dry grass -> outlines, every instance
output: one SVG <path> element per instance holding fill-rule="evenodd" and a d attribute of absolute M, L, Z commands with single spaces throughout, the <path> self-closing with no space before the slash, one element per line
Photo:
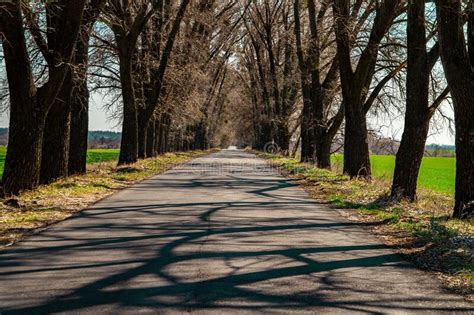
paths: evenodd
<path fill-rule="evenodd" d="M 388 244 L 396 246 L 403 255 L 420 267 L 433 272 L 440 278 L 445 286 L 463 295 L 469 300 L 474 301 L 474 226 L 473 221 L 465 221 L 455 220 L 450 217 L 453 206 L 453 198 L 448 195 L 424 189 L 419 190 L 419 198 L 417 202 L 395 201 L 389 198 L 390 183 L 382 180 L 351 180 L 347 177 L 331 171 L 318 169 L 312 166 L 300 163 L 296 160 L 282 157 L 258 154 L 263 157 L 270 158 L 273 164 L 279 167 L 282 172 L 291 177 L 303 185 L 313 198 L 325 203 L 336 209 L 342 209 L 343 214 L 353 220 L 376 223 L 373 230 Z"/>
<path fill-rule="evenodd" d="M 117 191 L 146 178 L 163 172 L 177 165 L 188 161 L 194 158 L 210 153 L 210 151 L 192 151 L 194 152 L 178 153 L 174 154 L 168 153 L 152 159 L 143 160 L 126 167 L 116 167 L 116 162 L 107 162 L 88 165 L 89 170 L 86 175 L 73 176 L 46 186 L 41 186 L 37 190 L 24 192 L 16 199 L 0 200 L 0 247 L 8 246 L 16 242 L 23 237 L 37 230 L 65 219 L 94 203 L 112 194 Z"/>

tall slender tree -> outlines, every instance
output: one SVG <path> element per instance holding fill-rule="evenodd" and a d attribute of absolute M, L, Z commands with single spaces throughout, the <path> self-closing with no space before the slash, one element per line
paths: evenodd
<path fill-rule="evenodd" d="M 89 42 L 94 25 L 98 19 L 100 14 L 105 6 L 106 0 L 91 0 L 85 9 L 83 20 L 83 25 L 76 45 L 75 58 L 74 62 L 76 66 L 74 75 L 73 88 L 71 100 L 71 116 L 70 131 L 69 150 L 68 175 L 77 174 L 82 174 L 86 172 L 87 147 L 88 143 L 89 102 L 90 95 L 88 86 Z"/>

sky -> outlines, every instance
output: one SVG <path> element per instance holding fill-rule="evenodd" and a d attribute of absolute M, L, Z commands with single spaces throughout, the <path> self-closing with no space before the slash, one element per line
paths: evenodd
<path fill-rule="evenodd" d="M 102 102 L 102 96 L 93 93 L 90 104 L 89 125 L 89 130 L 120 131 L 120 126 L 118 122 L 109 118 L 109 114 L 103 109 Z M 385 137 L 393 137 L 398 140 L 401 138 L 403 127 L 403 117 L 401 116 L 396 119 L 389 120 L 381 118 L 377 120 L 369 119 L 369 126 L 371 125 L 378 126 L 383 125 L 380 131 Z M 454 145 L 454 136 L 449 131 L 446 126 L 440 133 L 431 133 L 427 141 L 427 144 L 437 144 Z M 7 128 L 9 117 L 8 112 L 0 113 L 0 128 Z M 444 110 L 449 113 L 450 111 L 448 104 L 444 104 Z"/>

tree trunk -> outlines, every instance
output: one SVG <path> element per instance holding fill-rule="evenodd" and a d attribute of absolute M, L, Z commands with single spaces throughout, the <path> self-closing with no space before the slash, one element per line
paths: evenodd
<path fill-rule="evenodd" d="M 25 41 L 22 16 L 19 2 L 15 3 L 5 3 L 5 12 L 1 12 L 0 30 L 5 38 L 2 42 L 9 86 L 10 100 L 10 113 L 9 136 L 3 178 L 3 187 L 5 195 L 16 194 L 23 190 L 38 186 L 41 161 L 41 148 L 45 118 L 45 114 L 37 96 Z"/>
<path fill-rule="evenodd" d="M 407 32 L 408 52 L 406 85 L 407 93 L 404 131 L 402 137 L 399 149 L 397 154 L 391 196 L 397 198 L 403 198 L 412 201 L 416 200 L 416 193 L 418 176 L 425 149 L 431 115 L 429 109 L 429 78 L 431 69 L 428 63 L 428 58 L 426 44 L 425 11 L 425 2 L 411 0 L 409 3 L 408 12 Z"/>
<path fill-rule="evenodd" d="M 469 78 L 470 84 L 469 90 L 464 90 L 463 95 L 456 95 L 455 100 L 456 108 L 455 112 L 456 126 L 456 182 L 455 205 L 453 216 L 457 218 L 463 218 L 471 215 L 474 211 L 474 110 L 472 101 L 474 98 L 474 77 Z"/>
<path fill-rule="evenodd" d="M 138 119 L 138 157 L 141 159 L 145 159 L 147 156 L 147 143 L 148 131 L 150 123 L 150 119 L 149 121 L 142 113 L 142 108 L 139 112 Z"/>
<path fill-rule="evenodd" d="M 122 90 L 123 108 L 123 120 L 122 129 L 121 148 L 119 158 L 119 165 L 135 163 L 138 159 L 138 121 L 136 104 L 132 71 L 132 57 L 130 54 L 122 52 L 120 58 L 120 73 Z M 128 48 L 124 48 L 126 51 Z"/>
<path fill-rule="evenodd" d="M 155 150 L 157 155 L 159 155 L 163 152 L 161 151 L 162 143 L 162 136 L 163 122 L 162 124 L 163 119 L 162 115 L 158 115 L 160 116 L 156 119 L 155 128 L 154 135 L 155 133 Z"/>
<path fill-rule="evenodd" d="M 301 162 L 311 163 L 315 163 L 316 161 L 314 141 L 314 132 L 312 114 L 312 102 L 309 96 L 305 95 L 306 93 L 303 87 L 303 97 L 305 98 L 303 102 L 303 107 L 301 121 Z"/>
<path fill-rule="evenodd" d="M 362 108 L 362 105 L 357 103 L 357 101 L 345 101 L 346 109 L 346 117 L 344 144 L 344 173 L 348 175 L 352 178 L 359 177 L 371 178 L 371 174 L 370 157 L 369 153 L 367 129 L 366 118 L 365 113 Z"/>
<path fill-rule="evenodd" d="M 74 76 L 74 85 L 70 104 L 71 108 L 71 115 L 70 138 L 69 151 L 68 174 L 70 175 L 86 173 L 87 152 L 88 142 L 89 106 L 89 99 L 90 95 L 87 83 L 87 72 L 89 60 L 89 44 L 91 31 L 101 12 L 105 5 L 106 0 L 91 0 L 84 13 L 83 25 L 76 44 L 75 63 L 78 67 Z"/>
<path fill-rule="evenodd" d="M 456 184 L 454 217 L 461 218 L 471 214 L 474 210 L 474 102 L 474 75 L 470 58 L 474 52 L 466 50 L 464 31 L 463 27 L 464 23 L 460 0 L 443 1 L 437 0 L 436 3 L 441 57 L 446 77 L 453 99 L 456 129 Z M 472 13 L 469 18 L 472 19 Z"/>
<path fill-rule="evenodd" d="M 42 146 L 41 163 L 40 180 L 40 184 L 48 184 L 58 179 L 67 177 L 68 173 L 69 150 L 70 138 L 70 123 L 71 119 L 70 110 L 70 102 L 73 86 L 72 75 L 70 71 L 64 81 L 60 93 L 48 112 L 45 125 Z"/>
<path fill-rule="evenodd" d="M 337 48 L 337 54 L 343 99 L 345 106 L 345 114 L 346 124 L 344 146 L 344 172 L 352 178 L 361 176 L 362 177 L 371 178 L 366 117 L 364 103 L 374 75 L 380 43 L 392 24 L 399 10 L 400 0 L 386 0 L 378 2 L 375 15 L 366 46 L 362 50 L 357 65 L 353 68 L 352 40 L 351 17 L 351 1 L 345 0 L 335 0 L 332 5 L 335 16 L 335 28 Z"/>
<path fill-rule="evenodd" d="M 87 148 L 88 146 L 88 132 L 89 110 L 89 92 L 86 80 L 81 80 L 73 90 L 71 101 L 71 120 L 70 135 L 69 156 L 68 171 L 69 175 L 80 174 L 86 173 Z"/>
<path fill-rule="evenodd" d="M 147 157 L 154 157 L 158 154 L 156 154 L 155 145 L 156 140 L 155 135 L 155 129 L 156 131 L 155 124 L 156 119 L 157 118 L 153 117 L 148 126 L 147 134 L 146 153 Z"/>
<path fill-rule="evenodd" d="M 8 195 L 17 195 L 23 190 L 27 190 L 35 188 L 39 183 L 41 160 L 41 153 L 45 120 L 45 114 L 38 110 L 31 111 L 31 108 L 37 108 L 40 106 L 32 105 L 39 101 L 35 98 L 29 99 L 23 98 L 22 103 L 18 105 L 11 95 L 11 107 L 8 144 L 4 170 L 3 175 L 3 185 L 4 193 Z"/>
<path fill-rule="evenodd" d="M 407 112 L 405 123 L 404 131 L 398 152 L 397 152 L 394 176 L 392 187 L 392 197 L 403 198 L 413 201 L 416 199 L 416 193 L 418 176 L 424 154 L 427 136 L 429 129 L 429 120 L 424 115 L 425 121 L 414 118 L 417 116 L 412 116 Z"/>
<path fill-rule="evenodd" d="M 49 73 L 48 80 L 41 88 L 37 89 L 35 85 L 26 43 L 20 1 L 12 1 L 4 3 L 0 14 L 0 31 L 3 37 L 3 49 L 10 95 L 10 113 L 9 140 L 3 175 L 3 189 L 5 194 L 17 194 L 22 190 L 35 188 L 39 182 L 41 162 L 41 152 L 46 115 L 51 104 L 56 98 L 68 71 L 67 66 L 71 59 L 75 43 L 82 19 L 85 0 L 79 0 L 65 3 L 58 21 L 59 27 L 53 32 L 49 33 L 50 38 L 54 37 L 61 45 L 57 47 L 51 46 L 49 50 L 42 51 L 48 58 Z"/>
<path fill-rule="evenodd" d="M 331 147 L 333 139 L 334 136 L 331 137 L 327 132 L 326 134 L 322 135 L 318 147 L 316 151 L 317 159 L 317 164 L 318 168 L 329 169 L 331 169 Z"/>

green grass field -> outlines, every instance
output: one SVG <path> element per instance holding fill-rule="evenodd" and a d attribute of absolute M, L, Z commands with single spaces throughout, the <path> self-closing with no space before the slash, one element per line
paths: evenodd
<path fill-rule="evenodd" d="M 425 157 L 423 160 L 418 180 L 418 186 L 436 191 L 450 194 L 454 194 L 456 161 L 455 158 L 443 157 Z M 395 156 L 371 155 L 372 172 L 375 177 L 387 180 L 392 180 L 395 163 Z M 335 154 L 332 159 L 335 166 L 342 168 L 343 160 L 343 155 Z"/>
<path fill-rule="evenodd" d="M 119 151 L 118 149 L 92 149 L 88 150 L 87 159 L 87 164 L 94 163 L 104 162 L 116 160 L 118 159 Z M 4 166 L 6 154 L 6 147 L 2 146 L 0 146 L 0 174 L 3 173 Z"/>
<path fill-rule="evenodd" d="M 112 161 L 117 160 L 119 155 L 120 150 L 118 149 L 89 149 L 87 155 L 87 162 L 88 164 L 101 162 Z"/>

